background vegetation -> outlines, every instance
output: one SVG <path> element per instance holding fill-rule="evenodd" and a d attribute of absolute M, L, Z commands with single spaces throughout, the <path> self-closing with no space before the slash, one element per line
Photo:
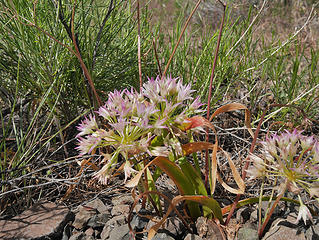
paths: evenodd
<path fill-rule="evenodd" d="M 82 177 L 91 175 L 90 171 L 81 172 L 82 176 L 78 175 L 77 154 L 74 150 L 75 124 L 80 117 L 95 107 L 94 97 L 78 57 L 74 53 L 78 47 L 81 61 L 85 64 L 103 103 L 109 91 L 130 87 L 138 88 L 139 81 L 137 47 L 138 37 L 136 2 L 120 0 L 78 1 L 74 6 L 74 1 L 64 0 L 34 1 L 0 0 L 0 68 L 1 140 L 0 144 L 1 212 L 10 215 L 22 208 L 25 200 L 29 203 L 42 197 L 57 198 L 67 193 L 68 185 L 78 181 Z M 213 108 L 232 101 L 242 102 L 252 110 L 254 122 L 258 120 L 265 107 L 271 103 L 292 104 L 299 108 L 272 109 L 267 118 L 270 122 L 288 120 L 295 126 L 301 125 L 314 133 L 319 132 L 312 120 L 319 120 L 318 96 L 319 77 L 318 64 L 319 54 L 317 37 L 319 32 L 318 6 L 309 1 L 234 1 L 227 1 L 228 5 L 214 81 L 212 98 Z M 168 71 L 173 76 L 180 76 L 184 82 L 189 82 L 201 97 L 203 102 L 207 102 L 209 81 L 222 11 L 217 1 L 203 1 L 182 39 Z M 143 82 L 150 76 L 156 76 L 163 70 L 179 37 L 186 19 L 196 1 L 168 1 L 154 0 L 142 2 L 140 20 L 141 24 L 142 74 Z M 74 8 L 74 19 L 71 14 Z M 236 117 L 243 118 L 239 113 Z"/>

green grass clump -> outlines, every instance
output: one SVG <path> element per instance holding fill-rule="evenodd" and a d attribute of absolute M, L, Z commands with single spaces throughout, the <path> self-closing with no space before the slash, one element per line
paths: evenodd
<path fill-rule="evenodd" d="M 1 34 L 0 43 L 0 53 L 2 57 L 0 61 L 0 83 L 5 90 L 13 95 L 16 83 L 17 65 L 19 60 L 20 66 L 20 84 L 18 97 L 30 94 L 33 99 L 39 99 L 48 89 L 54 83 L 52 92 L 45 104 L 51 107 L 60 93 L 60 97 L 53 112 L 61 118 L 69 121 L 78 115 L 80 109 L 92 107 L 92 103 L 88 83 L 84 76 L 78 59 L 65 46 L 75 51 L 75 47 L 72 41 L 71 23 L 73 7 L 73 1 L 37 1 L 34 6 L 33 1 L 1 1 L 0 6 L 3 10 L 0 15 L 0 30 Z M 132 86 L 136 87 L 138 82 L 137 55 L 137 36 L 136 21 L 130 4 L 125 1 L 108 1 L 79 1 L 75 7 L 74 20 L 74 33 L 81 57 L 89 72 L 96 87 L 101 95 L 116 88 L 120 89 L 125 87 Z M 141 15 L 141 27 L 145 37 L 141 44 L 145 47 L 149 34 L 149 27 L 146 21 L 147 12 L 143 11 Z M 144 65 L 145 74 L 152 72 L 152 65 Z"/>
<path fill-rule="evenodd" d="M 216 69 L 213 83 L 212 104 L 219 104 L 240 99 L 249 107 L 257 120 L 266 107 L 273 103 L 294 105 L 302 109 L 309 118 L 318 118 L 318 105 L 316 100 L 319 96 L 317 91 L 319 82 L 318 75 L 318 58 L 319 50 L 313 45 L 308 46 L 299 36 L 312 22 L 315 12 L 310 8 L 299 27 L 295 31 L 291 31 L 284 41 L 277 39 L 281 32 L 272 31 L 273 36 L 269 39 L 269 30 L 265 28 L 265 33 L 259 30 L 262 26 L 268 13 L 266 9 L 260 4 L 257 10 L 252 7 L 246 9 L 245 15 L 237 17 L 236 10 L 231 8 L 227 9 Z M 175 76 L 181 76 L 187 82 L 191 83 L 193 88 L 197 90 L 203 102 L 207 101 L 209 82 L 214 54 L 217 43 L 218 30 L 207 27 L 202 30 L 203 26 L 195 22 L 190 26 L 190 30 L 184 35 L 181 43 L 176 52 L 168 72 Z M 178 38 L 185 20 L 185 12 L 190 12 L 182 6 L 193 8 L 193 4 L 180 3 L 181 8 L 177 12 L 176 23 L 168 37 L 166 32 L 161 32 L 160 46 L 165 65 Z M 275 120 L 283 120 L 288 117 L 295 116 L 292 120 L 295 124 L 300 124 L 304 116 L 291 109 L 287 109 L 268 116 Z M 203 7 L 211 6 L 212 10 L 217 7 L 209 2 Z M 269 4 L 269 8 L 278 8 L 277 4 Z M 220 22 L 212 14 L 211 18 Z M 281 6 L 284 8 L 289 6 Z"/>
<path fill-rule="evenodd" d="M 64 144 L 73 138 L 74 128 L 69 128 L 66 134 L 65 129 L 89 109 L 91 110 L 94 106 L 91 90 L 78 57 L 74 54 L 78 48 L 83 62 L 103 102 L 107 93 L 115 88 L 120 89 L 131 86 L 138 87 L 137 40 L 136 18 L 132 3 L 125 1 L 112 1 L 108 0 L 92 1 L 77 1 L 76 6 L 73 1 L 12 1 L 0 0 L 0 99 L 1 111 L 0 174 L 2 183 L 1 195 L 11 190 L 13 181 L 18 186 L 16 190 L 35 183 L 33 177 L 30 181 L 20 178 L 44 165 L 49 165 L 51 160 L 62 161 L 67 155 L 68 149 L 63 148 Z M 144 49 L 150 35 L 149 25 L 146 20 L 148 13 L 144 8 L 141 14 L 141 30 L 143 34 L 142 45 Z M 147 75 L 154 75 L 153 64 L 149 64 L 149 55 L 143 58 L 143 69 Z M 72 37 L 72 13 L 74 9 L 74 29 L 75 43 Z M 60 149 L 58 160 L 54 159 L 52 152 Z M 24 192 L 27 199 L 30 192 Z"/>

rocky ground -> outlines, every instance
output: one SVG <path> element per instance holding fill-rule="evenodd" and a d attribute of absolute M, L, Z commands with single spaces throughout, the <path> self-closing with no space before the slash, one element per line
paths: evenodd
<path fill-rule="evenodd" d="M 130 193 L 121 193 L 111 199 L 111 202 L 103 201 L 99 198 L 96 198 L 71 209 L 62 205 L 58 205 L 52 202 L 39 202 L 32 207 L 21 214 L 9 220 L 0 220 L 0 239 L 47 239 L 80 240 L 108 239 L 113 240 L 146 239 L 147 233 L 134 234 L 130 231 L 127 219 L 129 214 L 130 209 L 133 203 L 133 199 Z M 192 233 L 183 225 L 181 220 L 177 218 L 175 214 L 171 215 L 168 220 L 158 232 L 153 239 L 156 240 L 171 240 L 178 239 L 193 240 L 234 239 L 249 240 L 258 239 L 257 234 L 257 210 L 256 206 L 241 207 L 235 214 L 227 228 L 218 225 L 213 221 L 200 217 L 194 224 L 190 224 Z M 319 239 L 319 218 L 314 216 L 313 222 L 309 221 L 305 225 L 302 220 L 296 225 L 297 211 L 297 207 L 291 204 L 280 204 L 273 216 L 273 220 L 266 234 L 262 239 L 266 240 L 291 239 L 289 240 Z M 134 209 L 130 225 L 134 231 L 140 232 L 151 227 L 154 223 L 145 216 L 150 215 L 154 216 L 155 214 L 147 210 L 141 208 L 139 203 Z"/>

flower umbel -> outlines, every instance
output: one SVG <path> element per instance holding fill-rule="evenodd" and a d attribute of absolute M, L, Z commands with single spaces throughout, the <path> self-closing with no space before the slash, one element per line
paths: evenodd
<path fill-rule="evenodd" d="M 98 109 L 97 113 L 102 120 L 107 122 L 110 129 L 104 129 L 98 126 L 95 117 L 91 115 L 87 118 L 77 127 L 80 132 L 77 136 L 78 138 L 78 149 L 81 155 L 92 153 L 94 149 L 109 146 L 116 150 L 111 155 L 110 160 L 105 162 L 100 171 L 94 175 L 101 183 L 106 184 L 117 163 L 120 159 L 125 161 L 124 167 L 125 181 L 136 171 L 131 164 L 132 157 L 141 153 L 146 153 L 150 156 L 166 156 L 173 150 L 177 156 L 181 154 L 181 146 L 177 137 L 178 133 L 189 117 L 196 113 L 201 112 L 200 107 L 202 106 L 198 97 L 194 99 L 190 85 L 184 85 L 181 79 L 169 77 L 160 78 L 150 78 L 143 86 L 140 94 L 133 89 L 130 90 L 126 89 L 109 93 L 107 103 Z M 158 137 L 159 141 L 152 147 L 151 140 Z M 171 138 L 175 140 L 166 140 Z"/>
<path fill-rule="evenodd" d="M 313 182 L 317 180 L 319 176 L 319 161 L 316 160 L 316 157 L 319 153 L 318 143 L 312 135 L 310 137 L 302 135 L 302 131 L 295 130 L 291 132 L 286 131 L 280 135 L 275 135 L 266 138 L 266 141 L 262 142 L 262 148 L 261 153 L 258 157 L 256 156 L 251 157 L 253 164 L 247 171 L 251 179 L 257 178 L 265 175 L 268 179 L 272 180 L 276 178 L 279 180 L 279 184 L 283 182 L 287 179 L 287 180 L 292 183 L 287 186 L 295 186 L 287 189 L 296 189 L 300 188 L 310 192 L 311 188 L 313 193 Z"/>
<path fill-rule="evenodd" d="M 247 170 L 248 176 L 253 179 L 262 177 L 270 182 L 275 183 L 274 189 L 278 190 L 278 197 L 281 198 L 286 191 L 298 196 L 300 204 L 299 212 L 297 222 L 302 218 L 305 224 L 306 224 L 307 219 L 313 220 L 311 214 L 308 208 L 302 202 L 300 194 L 307 192 L 312 197 L 314 196 L 319 197 L 318 185 L 319 169 L 319 162 L 317 159 L 319 152 L 318 143 L 312 135 L 310 137 L 302 135 L 302 131 L 295 130 L 291 132 L 287 131 L 279 135 L 273 135 L 270 137 L 266 137 L 266 141 L 262 142 L 262 148 L 260 156 L 252 155 L 250 158 L 254 164 Z"/>

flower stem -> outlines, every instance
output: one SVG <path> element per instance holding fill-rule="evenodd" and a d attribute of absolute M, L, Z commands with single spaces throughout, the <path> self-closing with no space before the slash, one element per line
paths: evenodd
<path fill-rule="evenodd" d="M 281 193 L 276 199 L 273 205 L 272 206 L 272 207 L 267 215 L 267 216 L 264 222 L 260 228 L 258 230 L 258 234 L 259 238 L 261 238 L 263 234 L 263 232 L 266 226 L 270 219 L 270 218 L 274 211 L 280 200 L 283 196 L 287 188 L 289 182 L 288 180 L 285 184 L 284 190 Z"/>

